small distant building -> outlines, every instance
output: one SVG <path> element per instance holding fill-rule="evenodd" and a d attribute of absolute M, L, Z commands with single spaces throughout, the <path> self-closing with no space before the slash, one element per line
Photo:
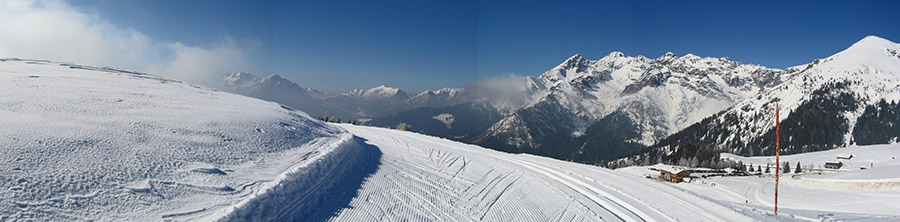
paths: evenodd
<path fill-rule="evenodd" d="M 826 161 L 824 167 L 830 169 L 839 169 L 843 166 L 842 162 L 830 161 Z"/>
<path fill-rule="evenodd" d="M 684 182 L 684 178 L 691 178 L 691 173 L 687 170 L 674 168 L 670 169 L 651 168 L 651 170 L 659 171 L 660 173 L 661 174 L 657 177 L 662 180 L 671 182 L 676 183 Z"/>
<path fill-rule="evenodd" d="M 839 159 L 844 159 L 849 160 L 853 158 L 853 156 L 851 153 L 850 155 L 844 154 L 845 155 L 840 155 L 836 158 Z"/>

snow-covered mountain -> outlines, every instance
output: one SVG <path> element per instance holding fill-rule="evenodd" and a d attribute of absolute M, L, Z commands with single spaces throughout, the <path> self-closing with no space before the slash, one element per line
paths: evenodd
<path fill-rule="evenodd" d="M 769 155 L 775 152 L 775 113 L 777 104 L 780 112 L 781 134 L 780 143 L 784 153 L 797 153 L 828 149 L 856 144 L 896 143 L 900 134 L 900 129 L 894 125 L 900 124 L 896 102 L 900 100 L 900 45 L 877 36 L 868 36 L 843 51 L 823 59 L 818 59 L 809 64 L 788 68 L 783 82 L 736 104 L 730 108 L 661 141 L 642 155 L 623 159 L 618 162 L 635 162 L 642 158 L 656 159 L 660 157 L 676 159 L 694 157 L 697 150 L 716 150 L 747 155 Z M 881 125 L 884 130 L 873 131 Z"/>
<path fill-rule="evenodd" d="M 281 103 L 295 108 L 299 108 L 315 116 L 323 116 L 327 115 L 334 118 L 355 119 L 367 119 L 394 114 L 400 112 L 423 107 L 445 107 L 464 103 L 469 101 L 464 89 L 448 88 L 432 91 L 425 91 L 416 95 L 412 96 L 401 89 L 383 85 L 369 89 L 356 89 L 345 93 L 333 94 L 310 88 L 304 88 L 293 82 L 276 75 L 271 75 L 265 78 L 260 78 L 254 75 L 246 73 L 226 73 L 219 84 L 211 86 L 225 91 Z"/>
<path fill-rule="evenodd" d="M 605 143 L 616 143 L 631 144 L 616 154 L 626 154 L 661 139 L 781 82 L 785 72 L 756 65 L 747 65 L 725 58 L 705 58 L 690 54 L 679 57 L 670 52 L 654 60 L 643 56 L 629 57 L 619 52 L 614 52 L 598 60 L 589 60 L 577 54 L 528 83 L 535 88 L 525 106 L 493 125 L 482 135 L 474 141 L 485 146 L 515 152 L 525 152 L 581 161 L 593 161 L 612 157 L 596 153 L 602 147 L 591 147 Z M 601 141 L 587 142 L 593 135 L 588 135 L 588 129 L 598 123 L 608 123 L 614 120 L 617 130 L 628 130 L 617 138 L 606 138 Z M 594 128 L 607 128 L 610 126 L 595 126 Z"/>
<path fill-rule="evenodd" d="M 262 78 L 256 76 L 248 73 L 226 73 L 219 84 L 211 86 L 225 91 L 270 101 L 280 103 L 294 108 L 301 109 L 311 114 L 319 116 L 328 110 L 336 110 L 337 108 L 330 104 L 324 103 L 320 98 L 324 94 L 309 88 L 304 88 L 289 80 L 285 79 L 278 75 L 272 75 Z"/>
<path fill-rule="evenodd" d="M 461 104 L 469 101 L 470 99 L 465 89 L 463 88 L 443 88 L 438 90 L 426 90 L 406 100 L 399 103 L 400 109 L 406 109 L 424 107 L 446 107 Z"/>
<path fill-rule="evenodd" d="M 411 96 L 404 91 L 400 89 L 386 86 L 386 84 L 366 90 L 356 89 L 346 93 L 342 94 L 343 95 L 351 97 L 356 97 L 366 99 L 387 99 L 402 100 L 407 99 Z"/>

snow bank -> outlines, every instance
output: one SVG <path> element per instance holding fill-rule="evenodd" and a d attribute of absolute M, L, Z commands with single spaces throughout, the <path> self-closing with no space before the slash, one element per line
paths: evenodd
<path fill-rule="evenodd" d="M 808 188 L 826 189 L 835 190 L 852 190 L 875 191 L 900 191 L 900 178 L 896 179 L 865 180 L 851 180 L 829 179 L 818 179 L 804 178 L 795 178 L 784 180 L 786 183 L 793 185 Z"/>
<path fill-rule="evenodd" d="M 348 174 L 349 167 L 373 169 L 372 151 L 360 152 L 363 148 L 344 130 L 312 119 L 304 113 L 278 104 L 208 89 L 151 75 L 113 69 L 33 60 L 0 59 L 0 192 L 0 220 L 170 220 L 213 219 L 225 216 L 251 218 L 248 214 L 255 212 L 272 212 L 272 202 L 287 203 L 280 200 L 264 200 L 264 198 L 286 198 L 278 195 L 304 194 L 309 202 L 327 205 L 314 193 L 300 191 L 302 186 L 315 185 L 322 189 L 353 189 L 352 185 L 334 186 L 336 182 L 359 180 L 366 173 Z M 309 203 L 295 203 L 280 209 L 305 212 Z M 314 183 L 297 178 L 328 178 Z M 330 200 L 333 205 L 347 204 L 336 200 Z"/>
<path fill-rule="evenodd" d="M 300 166 L 281 176 L 269 187 L 227 210 L 227 216 L 219 219 L 226 221 L 323 221 L 335 215 L 341 209 L 346 208 L 365 178 L 372 174 L 377 170 L 381 153 L 378 148 L 362 143 L 363 139 L 355 137 L 335 146 L 334 150 L 310 163 Z"/>

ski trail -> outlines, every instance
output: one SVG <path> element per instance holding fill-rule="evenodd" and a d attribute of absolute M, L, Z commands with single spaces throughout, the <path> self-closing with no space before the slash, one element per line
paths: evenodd
<path fill-rule="evenodd" d="M 609 195 L 609 192 L 602 191 L 601 187 L 594 186 L 577 179 L 570 177 L 568 178 L 573 179 L 578 183 L 599 194 L 603 194 L 608 198 L 617 203 L 619 203 L 634 213 L 638 214 L 638 213 L 642 214 L 641 218 L 665 218 L 671 221 L 677 220 L 655 208 L 651 207 L 646 208 L 653 211 L 659 217 L 652 217 L 642 212 L 632 205 L 614 195 Z M 544 164 L 537 161 L 527 161 L 530 163 L 535 165 L 542 166 L 546 169 L 550 168 L 554 168 L 558 169 L 557 173 L 564 175 L 563 173 L 574 175 L 589 180 L 591 184 L 595 184 L 601 186 L 611 192 L 615 192 L 619 196 L 623 196 L 634 202 L 647 206 L 649 206 L 649 204 L 619 190 L 601 182 L 580 174 L 578 174 L 572 171 Z M 611 173 L 593 169 L 591 169 L 592 172 L 596 172 L 608 177 L 615 177 L 622 178 Z"/>
<path fill-rule="evenodd" d="M 384 152 L 382 163 L 377 172 L 363 183 L 359 196 L 332 219 L 336 221 L 450 221 L 454 220 L 467 221 L 673 221 L 688 220 L 711 221 L 745 221 L 741 215 L 717 204 L 688 195 L 670 186 L 641 178 L 637 179 L 623 176 L 591 166 L 553 161 L 527 155 L 516 155 L 494 151 L 480 147 L 422 135 L 414 133 L 358 126 L 344 126 L 352 133 L 363 138 L 371 138 L 367 142 Z M 633 186 L 646 186 L 646 191 Z"/>
<path fill-rule="evenodd" d="M 542 174 L 562 183 L 595 202 L 608 211 L 612 213 L 621 220 L 626 221 L 648 221 L 644 218 L 651 218 L 650 216 L 630 205 L 609 194 L 561 173 L 520 160 L 516 160 L 512 158 L 500 158 L 508 161 Z M 577 184 L 594 192 L 593 193 L 583 189 L 575 184 Z M 624 208 L 628 213 L 620 210 L 619 208 Z M 600 197 L 594 194 L 602 195 L 605 199 Z"/>
<path fill-rule="evenodd" d="M 645 192 L 651 192 L 658 196 L 668 197 L 666 199 L 677 202 L 682 206 L 687 208 L 695 212 L 700 212 L 707 211 L 706 209 L 691 202 L 678 197 L 665 191 L 658 189 L 651 188 L 651 186 L 645 186 L 648 188 L 643 190 Z M 609 177 L 617 178 L 619 181 L 629 179 L 610 172 L 606 172 L 600 169 L 588 168 L 589 171 L 599 173 Z M 702 216 L 710 219 L 710 221 L 734 221 L 734 219 L 728 220 L 722 218 L 713 214 L 703 214 Z M 676 189 L 676 190 L 684 192 L 684 190 L 677 187 L 672 187 Z M 643 203 L 649 206 L 649 204 L 645 202 L 638 200 L 638 201 Z M 662 213 L 656 208 L 650 207 L 660 213 Z M 676 217 L 672 220 L 678 220 Z M 603 185 L 608 187 L 606 184 L 601 184 Z M 631 198 L 636 200 L 636 198 L 632 197 Z"/>

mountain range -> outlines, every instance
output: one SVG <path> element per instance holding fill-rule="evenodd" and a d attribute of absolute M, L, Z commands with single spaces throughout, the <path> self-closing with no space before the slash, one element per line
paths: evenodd
<path fill-rule="evenodd" d="M 210 86 L 225 91 L 276 102 L 296 108 L 301 109 L 314 116 L 327 116 L 337 118 L 366 120 L 368 118 L 392 114 L 402 111 L 423 107 L 431 107 L 448 106 L 463 103 L 462 94 L 463 89 L 448 88 L 432 91 L 425 91 L 413 96 L 400 89 L 383 85 L 366 90 L 358 89 L 343 93 L 333 94 L 310 88 L 304 88 L 293 82 L 278 75 L 271 75 L 263 78 L 247 73 L 226 73 L 220 82 Z"/>
<path fill-rule="evenodd" d="M 402 90 L 385 86 L 334 94 L 301 87 L 276 75 L 262 78 L 243 73 L 225 75 L 219 89 L 273 101 L 304 110 L 313 115 L 361 120 L 371 125 L 395 127 L 402 123 L 410 126 L 410 130 L 476 144 L 507 152 L 528 153 L 586 163 L 608 163 L 613 166 L 670 161 L 693 157 L 702 158 L 719 151 L 753 155 L 771 154 L 774 137 L 774 103 L 780 104 L 785 133 L 794 134 L 783 138 L 789 152 L 802 152 L 826 149 L 860 143 L 888 143 L 898 141 L 895 131 L 896 101 L 900 99 L 900 53 L 896 43 L 870 35 L 838 54 L 803 65 L 782 69 L 746 64 L 726 58 L 703 57 L 691 54 L 679 56 L 669 52 L 657 58 L 627 55 L 618 51 L 596 60 L 588 59 L 576 54 L 538 76 L 510 76 L 482 81 L 463 88 L 448 88 L 411 95 Z M 878 132 L 885 135 L 874 138 L 857 129 Z M 808 133 L 813 128 L 825 128 L 814 133 Z"/>

